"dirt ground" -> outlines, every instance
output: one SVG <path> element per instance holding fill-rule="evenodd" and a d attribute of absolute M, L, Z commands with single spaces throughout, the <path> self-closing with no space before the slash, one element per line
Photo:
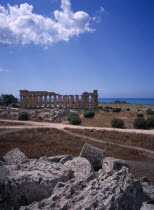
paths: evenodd
<path fill-rule="evenodd" d="M 81 126 L 95 127 L 111 127 L 111 123 L 112 119 L 116 118 L 124 120 L 125 126 L 125 128 L 132 129 L 133 127 L 133 123 L 135 119 L 136 118 L 137 118 L 136 114 L 140 113 L 144 114 L 144 118 L 146 119 L 151 116 L 146 114 L 146 109 L 141 109 L 141 111 L 134 110 L 126 111 L 122 110 L 122 111 L 117 113 L 115 112 L 109 111 L 111 112 L 105 112 L 101 110 L 96 111 L 95 114 L 94 118 L 84 118 L 83 115 L 83 111 L 80 111 L 80 116 L 82 120 Z M 120 106 L 116 106 L 119 107 L 120 109 Z"/>

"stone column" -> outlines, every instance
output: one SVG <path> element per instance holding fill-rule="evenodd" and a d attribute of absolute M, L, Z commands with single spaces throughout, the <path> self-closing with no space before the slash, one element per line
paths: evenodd
<path fill-rule="evenodd" d="M 28 96 L 26 94 L 25 101 L 25 106 L 27 109 L 28 105 Z"/>
<path fill-rule="evenodd" d="M 51 95 L 49 95 L 49 106 L 51 109 Z"/>
<path fill-rule="evenodd" d="M 78 105 L 79 99 L 79 95 L 75 95 L 75 108 L 79 108 Z"/>
<path fill-rule="evenodd" d="M 27 107 L 30 107 L 30 96 L 28 94 L 27 99 Z"/>
<path fill-rule="evenodd" d="M 73 108 L 74 104 L 74 96 L 72 95 L 70 95 L 70 107 Z"/>
<path fill-rule="evenodd" d="M 54 107 L 56 108 L 57 107 L 56 94 L 54 96 Z"/>
<path fill-rule="evenodd" d="M 22 107 L 24 107 L 24 94 L 22 97 Z"/>
<path fill-rule="evenodd" d="M 84 108 L 86 107 L 86 94 L 84 93 L 82 94 L 81 107 Z"/>
<path fill-rule="evenodd" d="M 89 105 L 89 95 L 87 95 L 86 98 L 86 108 L 87 108 L 91 107 Z"/>
<path fill-rule="evenodd" d="M 48 106 L 47 105 L 47 96 L 45 94 L 44 99 L 44 107 Z"/>
<path fill-rule="evenodd" d="M 39 95 L 39 106 L 41 109 L 42 105 L 42 97 L 43 96 Z"/>
<path fill-rule="evenodd" d="M 61 97 L 63 96 L 59 95 L 58 97 L 59 103 L 59 108 L 63 107 L 62 106 L 62 98 Z"/>
<path fill-rule="evenodd" d="M 66 97 L 68 96 L 64 95 L 63 98 L 63 107 L 66 108 L 67 108 L 67 98 Z"/>
<path fill-rule="evenodd" d="M 98 106 L 98 94 L 97 90 L 94 90 L 93 93 L 93 108 L 96 108 L 97 110 Z"/>

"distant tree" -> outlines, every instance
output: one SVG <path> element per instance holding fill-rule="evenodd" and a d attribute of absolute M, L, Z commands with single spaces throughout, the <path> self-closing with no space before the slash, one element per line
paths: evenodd
<path fill-rule="evenodd" d="M 17 103 L 18 102 L 17 98 L 16 98 L 11 94 L 2 94 L 0 97 L 0 104 L 3 105 L 7 106 L 13 103 Z"/>

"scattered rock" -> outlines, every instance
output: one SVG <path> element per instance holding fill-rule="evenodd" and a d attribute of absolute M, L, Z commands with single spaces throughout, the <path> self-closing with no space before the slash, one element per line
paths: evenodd
<path fill-rule="evenodd" d="M 19 149 L 15 149 L 7 153 L 4 158 L 5 162 L 0 162 L 0 208 L 5 206 L 5 203 L 11 205 L 16 209 L 25 210 L 46 210 L 50 209 L 55 210 L 100 210 L 149 210 L 154 209 L 154 187 L 145 182 L 140 183 L 131 175 L 128 164 L 124 161 L 109 157 L 105 157 L 102 164 L 103 151 L 89 145 L 84 145 L 81 154 L 86 156 L 86 158 L 80 156 L 73 159 L 71 155 L 61 155 L 53 157 L 42 157 L 38 159 L 28 159 Z M 101 162 L 102 168 L 95 172 L 92 167 L 96 168 L 100 167 Z"/>
<path fill-rule="evenodd" d="M 73 178 L 73 172 L 64 165 L 60 163 L 52 163 L 48 161 L 44 160 L 40 160 L 32 159 L 28 161 L 30 162 L 25 163 L 21 163 L 17 165 L 10 165 L 0 166 L 0 187 L 2 196 L 8 199 L 17 208 L 18 208 L 22 205 L 27 205 L 35 201 L 38 201 L 48 197 L 51 195 L 54 188 L 58 182 L 66 182 L 72 178 Z M 12 161 L 11 164 L 15 162 L 16 161 Z"/>
<path fill-rule="evenodd" d="M 102 168 L 102 160 L 104 153 L 101 149 L 94 147 L 92 145 L 85 143 L 81 151 L 80 156 L 81 157 L 83 157 L 87 159 L 91 164 L 94 170 L 97 171 L 101 168 Z"/>
<path fill-rule="evenodd" d="M 62 210 L 66 209 L 73 210 L 80 210 L 84 209 L 95 210 L 101 210 L 99 209 L 106 210 L 140 210 L 143 200 L 143 196 L 142 187 L 140 183 L 132 177 L 127 168 L 123 167 L 120 171 L 115 171 L 112 176 L 108 176 L 100 170 L 99 173 L 89 179 L 88 178 L 83 180 L 77 181 L 73 179 L 66 183 L 60 183 L 58 187 L 55 187 L 53 193 L 50 197 L 39 202 L 35 202 L 30 205 L 25 207 L 21 207 L 20 210 L 45 210 L 49 209 L 56 210 Z"/>
<path fill-rule="evenodd" d="M 57 155 L 59 156 L 49 157 L 45 157 L 47 156 L 41 157 L 39 159 L 40 161 L 44 161 L 43 160 L 51 162 L 51 163 L 54 162 L 58 163 L 59 162 L 68 155 Z"/>
<path fill-rule="evenodd" d="M 125 166 L 126 167 L 129 169 L 129 165 L 124 161 L 119 159 L 111 158 L 113 157 L 108 157 L 104 158 L 102 167 L 103 171 L 108 172 L 117 171 L 121 170 L 121 168 Z"/>
<path fill-rule="evenodd" d="M 151 185 L 146 182 L 143 182 L 142 185 L 145 198 L 145 202 L 146 201 L 154 204 L 154 186 Z"/>
<path fill-rule="evenodd" d="M 154 204 L 149 204 L 145 202 L 142 204 L 142 206 L 140 210 L 154 210 Z"/>
<path fill-rule="evenodd" d="M 63 164 L 67 162 L 68 161 L 73 159 L 71 155 L 66 155 L 66 156 L 62 158 L 59 162 Z"/>
<path fill-rule="evenodd" d="M 63 165 L 65 165 L 74 172 L 74 175 L 76 179 L 82 179 L 86 178 L 91 174 L 92 170 L 91 165 L 87 159 L 81 157 L 77 157 L 72 160 L 68 161 Z"/>
<path fill-rule="evenodd" d="M 7 153 L 3 158 L 5 160 L 6 164 L 11 165 L 15 164 L 19 164 L 24 163 L 28 161 L 28 159 L 23 152 L 22 152 L 17 148 L 15 149 L 14 149 Z"/>

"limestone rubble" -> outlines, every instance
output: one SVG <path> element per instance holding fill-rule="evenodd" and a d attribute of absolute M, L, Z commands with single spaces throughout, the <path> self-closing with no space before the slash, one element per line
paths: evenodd
<path fill-rule="evenodd" d="M 0 167 L 0 198 L 10 201 L 14 209 L 27 210 L 76 210 L 124 210 L 147 210 L 154 207 L 153 203 L 154 201 L 154 188 L 146 183 L 142 183 L 137 180 L 131 175 L 128 164 L 124 161 L 107 157 L 102 160 L 99 159 L 100 156 L 89 154 L 87 159 L 84 157 L 80 157 L 72 158 L 72 155 L 49 157 L 42 157 L 38 159 L 29 159 L 18 149 L 14 149 L 6 154 L 4 157 L 4 162 L 1 162 Z M 96 158 L 97 161 L 102 163 L 101 169 L 96 168 L 89 162 L 88 158 Z M 88 151 L 92 150 L 93 151 L 98 149 L 88 145 Z M 103 151 L 99 153 L 104 155 Z"/>

